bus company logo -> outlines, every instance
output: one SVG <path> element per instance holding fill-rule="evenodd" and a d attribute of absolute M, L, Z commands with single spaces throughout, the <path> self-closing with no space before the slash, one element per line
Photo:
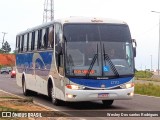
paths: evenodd
<path fill-rule="evenodd" d="M 12 117 L 12 116 L 11 112 L 2 112 L 2 117 Z"/>
<path fill-rule="evenodd" d="M 101 88 L 105 88 L 106 87 L 104 83 L 103 85 L 102 83 Z"/>

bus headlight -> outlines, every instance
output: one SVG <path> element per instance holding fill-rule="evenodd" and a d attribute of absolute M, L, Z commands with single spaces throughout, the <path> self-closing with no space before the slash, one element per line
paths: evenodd
<path fill-rule="evenodd" d="M 127 83 L 123 85 L 120 86 L 121 88 L 126 89 L 133 87 L 134 87 L 134 83 L 132 81 L 131 83 Z"/>
<path fill-rule="evenodd" d="M 69 89 L 77 90 L 81 88 L 77 85 L 66 84 L 68 85 L 65 86 Z"/>
<path fill-rule="evenodd" d="M 126 88 L 130 88 L 134 86 L 134 83 L 127 83 L 126 86 Z"/>

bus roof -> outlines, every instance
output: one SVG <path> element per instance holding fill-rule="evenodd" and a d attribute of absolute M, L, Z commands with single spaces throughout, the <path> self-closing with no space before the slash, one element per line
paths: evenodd
<path fill-rule="evenodd" d="M 63 24 L 68 23 L 104 23 L 119 24 L 127 24 L 123 21 L 114 19 L 106 18 L 91 17 L 68 17 L 70 18 L 60 19 L 56 21 L 59 22 Z"/>
<path fill-rule="evenodd" d="M 29 32 L 39 29 L 43 28 L 44 27 L 49 26 L 55 23 L 55 22 L 60 23 L 63 25 L 63 24 L 68 23 L 98 23 L 96 24 L 101 23 L 116 24 L 127 24 L 126 22 L 119 20 L 107 18 L 103 18 L 91 17 L 70 17 L 68 18 L 58 19 L 50 22 L 44 23 L 41 25 L 31 28 L 28 29 L 24 31 L 17 34 L 17 35 L 21 35 L 26 33 Z"/>

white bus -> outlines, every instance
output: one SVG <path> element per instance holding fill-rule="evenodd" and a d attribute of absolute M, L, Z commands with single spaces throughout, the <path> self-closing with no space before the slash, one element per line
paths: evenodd
<path fill-rule="evenodd" d="M 52 21 L 17 34 L 16 39 L 16 48 L 17 52 L 16 57 L 16 76 L 17 84 L 23 88 L 24 95 L 29 95 L 33 91 L 49 96 L 52 100 L 53 104 L 58 105 L 63 101 L 68 101 L 72 102 L 81 101 L 97 101 L 102 100 L 103 104 L 107 106 L 112 105 L 113 101 L 116 100 L 131 99 L 134 94 L 134 72 L 135 68 L 134 63 L 134 58 L 136 55 L 136 43 L 131 38 L 130 31 L 128 26 L 125 22 L 116 20 L 100 18 L 86 18 L 70 17 L 70 18 Z"/>

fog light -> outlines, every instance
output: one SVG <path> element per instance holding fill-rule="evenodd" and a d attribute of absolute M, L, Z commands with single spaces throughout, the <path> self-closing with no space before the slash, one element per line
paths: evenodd
<path fill-rule="evenodd" d="M 130 96 L 133 96 L 134 94 L 134 92 L 129 93 L 126 95 Z"/>
<path fill-rule="evenodd" d="M 66 94 L 68 98 L 75 98 L 76 96 L 77 95 L 67 94 Z"/>

